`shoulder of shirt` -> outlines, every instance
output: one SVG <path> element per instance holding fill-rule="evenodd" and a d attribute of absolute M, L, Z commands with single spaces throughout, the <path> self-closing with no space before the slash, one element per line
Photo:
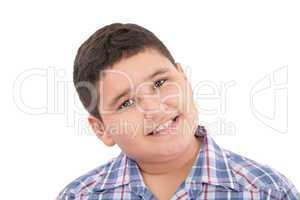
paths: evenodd
<path fill-rule="evenodd" d="M 228 150 L 223 150 L 228 160 L 228 163 L 231 169 L 233 176 L 241 189 L 245 190 L 254 191 L 262 191 L 268 193 L 275 193 L 279 194 L 283 198 L 290 195 L 299 197 L 299 193 L 297 192 L 295 187 L 289 179 L 282 174 L 276 170 L 267 165 L 264 165 L 257 162 L 248 158 L 235 153 Z"/>
<path fill-rule="evenodd" d="M 74 180 L 70 183 L 61 191 L 56 199 L 59 200 L 70 200 L 75 199 L 81 195 L 92 192 L 93 188 L 96 186 L 100 185 L 104 182 L 105 178 L 109 171 L 111 167 L 111 166 L 118 157 L 114 157 L 104 164 L 82 175 Z"/>

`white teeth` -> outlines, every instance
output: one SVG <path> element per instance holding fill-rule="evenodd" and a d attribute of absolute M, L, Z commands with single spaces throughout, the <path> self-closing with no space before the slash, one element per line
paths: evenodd
<path fill-rule="evenodd" d="M 173 121 L 174 120 L 170 120 L 165 123 L 161 125 L 156 129 L 152 132 L 157 133 L 159 131 L 163 129 L 168 128 L 170 127 Z"/>

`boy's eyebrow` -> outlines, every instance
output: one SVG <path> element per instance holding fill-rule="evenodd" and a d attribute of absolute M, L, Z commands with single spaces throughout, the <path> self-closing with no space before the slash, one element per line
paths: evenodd
<path fill-rule="evenodd" d="M 109 103 L 109 107 L 113 107 L 117 102 L 118 100 L 129 93 L 131 89 L 129 88 L 127 88 L 119 94 L 112 98 L 111 102 Z M 154 77 L 159 74 L 163 74 L 169 71 L 168 68 L 163 68 L 161 69 L 160 69 L 156 71 L 149 76 L 148 77 L 146 80 L 148 79 L 148 80 Z"/>

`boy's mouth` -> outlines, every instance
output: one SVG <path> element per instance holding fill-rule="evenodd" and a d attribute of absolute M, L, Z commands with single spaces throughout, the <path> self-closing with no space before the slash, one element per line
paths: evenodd
<path fill-rule="evenodd" d="M 147 136 L 149 136 L 164 135 L 169 134 L 170 131 L 175 130 L 176 125 L 178 121 L 179 115 L 176 116 L 165 122 L 161 124 L 152 131 L 147 134 Z"/>

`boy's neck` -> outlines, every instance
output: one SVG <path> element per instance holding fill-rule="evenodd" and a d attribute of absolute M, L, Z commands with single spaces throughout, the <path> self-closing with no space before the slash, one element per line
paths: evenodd
<path fill-rule="evenodd" d="M 186 175 L 189 173 L 194 163 L 200 149 L 201 143 L 201 139 L 195 137 L 193 140 L 193 145 L 190 145 L 190 148 L 186 151 L 180 156 L 175 159 L 167 161 L 168 162 L 158 163 L 160 164 L 155 163 L 137 162 L 141 171 L 142 175 L 145 177 L 169 177 L 174 175 L 177 176 L 182 173 Z"/>

